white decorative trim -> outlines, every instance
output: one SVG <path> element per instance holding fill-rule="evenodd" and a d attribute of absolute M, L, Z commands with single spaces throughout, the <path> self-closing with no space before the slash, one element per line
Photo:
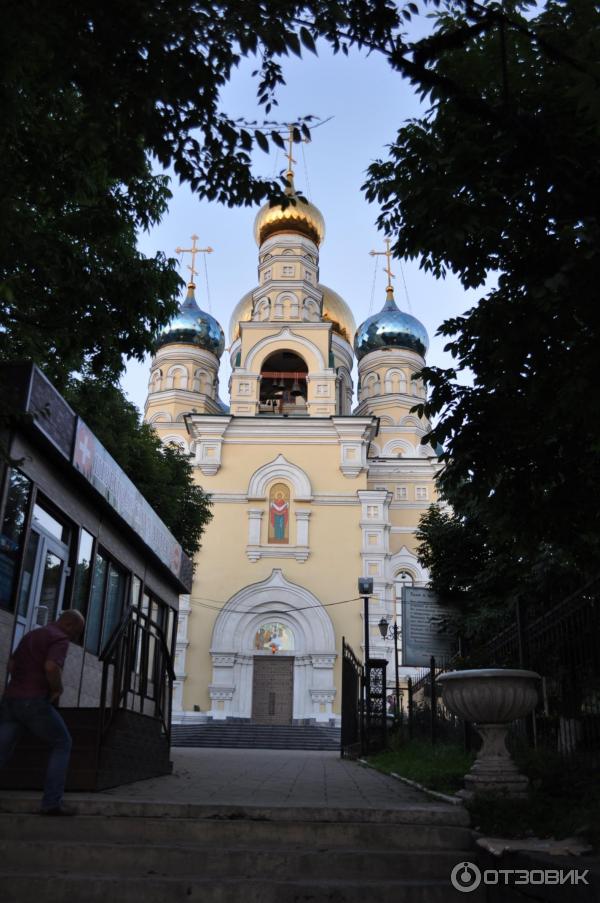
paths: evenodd
<path fill-rule="evenodd" d="M 313 703 L 318 704 L 331 704 L 335 698 L 336 694 L 336 689 L 333 687 L 329 689 L 322 689 L 310 688 L 309 692 Z"/>
<path fill-rule="evenodd" d="M 270 352 L 270 346 L 277 344 L 279 348 L 282 341 L 289 343 L 291 347 L 298 346 L 313 356 L 316 361 L 316 369 L 324 370 L 326 365 L 318 346 L 297 334 L 288 327 L 284 327 L 277 333 L 266 337 L 259 341 L 249 352 L 243 364 L 246 370 L 258 370 Z M 302 324 L 303 331 L 312 326 L 321 327 L 326 324 Z M 250 326 L 258 326 L 264 328 L 264 323 L 250 324 Z"/>
<path fill-rule="evenodd" d="M 232 700 L 235 691 L 235 687 L 209 685 L 208 689 L 209 691 L 209 696 L 211 700 Z"/>
<path fill-rule="evenodd" d="M 221 467 L 222 447 L 225 433 L 232 419 L 231 415 L 213 416 L 204 415 L 200 417 L 194 417 L 192 424 L 188 419 L 188 430 L 196 441 L 196 454 L 195 463 L 205 475 L 215 475 Z"/>
<path fill-rule="evenodd" d="M 368 469 L 367 449 L 376 432 L 376 422 L 372 419 L 336 417 L 332 417 L 331 421 L 338 435 L 340 450 L 340 469 L 344 476 L 350 478 L 355 478 Z"/>
<path fill-rule="evenodd" d="M 294 650 L 288 654 L 294 656 L 294 688 L 293 719 L 313 718 L 318 721 L 327 722 L 333 717 L 332 705 L 335 694 L 333 677 L 336 658 L 336 644 L 334 628 L 327 610 L 310 591 L 287 580 L 280 569 L 275 568 L 267 579 L 245 587 L 231 597 L 218 614 L 214 625 L 210 652 L 213 663 L 213 676 L 209 691 L 213 702 L 210 714 L 215 718 L 238 717 L 250 717 L 252 709 L 252 676 L 254 657 L 260 654 L 254 651 L 254 639 L 256 632 L 266 619 L 279 621 L 289 628 L 294 638 Z"/>
<path fill-rule="evenodd" d="M 427 570 L 421 566 L 416 555 L 412 552 L 404 545 L 397 553 L 390 557 L 388 564 L 390 579 L 394 581 L 397 574 L 404 569 L 414 575 L 415 579 L 415 585 L 420 586 L 426 586 L 429 581 L 429 574 Z"/>
<path fill-rule="evenodd" d="M 417 451 L 412 443 L 399 438 L 395 438 L 387 442 L 381 453 L 381 457 L 390 457 L 400 449 L 404 455 L 408 455 L 410 457 L 417 457 Z"/>
<path fill-rule="evenodd" d="M 189 645 L 188 634 L 188 620 L 191 613 L 190 596 L 186 594 L 179 597 L 179 609 L 177 623 L 176 646 L 176 680 L 174 681 L 172 706 L 174 715 L 183 712 L 183 691 L 186 678 L 186 659 L 187 649 Z"/>
<path fill-rule="evenodd" d="M 280 479 L 286 480 L 292 485 L 295 501 L 312 501 L 312 488 L 308 477 L 304 470 L 287 460 L 283 455 L 279 454 L 275 459 L 255 471 L 250 479 L 247 493 L 249 499 L 265 499 L 268 485 L 274 481 Z"/>
<path fill-rule="evenodd" d="M 189 454 L 189 448 L 187 443 L 183 436 L 178 436 L 173 433 L 169 433 L 168 435 L 159 437 L 163 445 L 176 445 L 183 451 L 187 454 Z"/>
<path fill-rule="evenodd" d="M 248 516 L 248 549 L 252 547 L 259 547 L 261 538 L 261 524 L 264 513 L 264 509 L 254 508 L 249 508 L 247 512 Z M 250 558 L 250 560 L 256 560 L 258 559 Z"/>
<path fill-rule="evenodd" d="M 281 559 L 292 558 L 299 562 L 305 562 L 308 558 L 310 554 L 309 546 L 275 545 L 271 546 L 254 544 L 255 545 L 248 544 L 246 547 L 246 552 L 248 559 L 252 562 L 256 562 L 263 558 L 274 558 Z"/>

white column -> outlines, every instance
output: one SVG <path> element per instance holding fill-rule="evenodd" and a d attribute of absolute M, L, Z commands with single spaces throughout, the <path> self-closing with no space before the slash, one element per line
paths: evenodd
<path fill-rule="evenodd" d="M 261 556 L 260 552 L 261 534 L 261 524 L 264 510 L 259 508 L 250 508 L 248 511 L 248 542 L 246 550 L 247 557 L 252 561 L 257 561 Z"/>
<path fill-rule="evenodd" d="M 309 519 L 311 515 L 311 512 L 306 510 L 297 510 L 295 515 L 296 519 L 296 546 L 309 547 Z"/>

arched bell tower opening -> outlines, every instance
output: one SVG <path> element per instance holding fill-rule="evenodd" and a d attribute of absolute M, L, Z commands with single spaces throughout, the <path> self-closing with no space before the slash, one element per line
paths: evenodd
<path fill-rule="evenodd" d="M 279 349 L 266 358 L 261 368 L 260 379 L 260 412 L 265 413 L 295 415 L 305 415 L 307 411 L 307 384 L 308 368 L 306 362 L 294 351 Z"/>

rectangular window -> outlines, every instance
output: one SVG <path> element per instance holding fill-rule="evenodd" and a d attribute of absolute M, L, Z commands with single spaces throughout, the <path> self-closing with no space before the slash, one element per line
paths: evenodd
<path fill-rule="evenodd" d="M 33 524 L 45 531 L 61 542 L 66 544 L 69 542 L 70 530 L 69 525 L 53 512 L 52 512 L 44 505 L 37 501 L 33 510 Z"/>
<path fill-rule="evenodd" d="M 376 491 L 387 491 L 387 486 L 383 485 L 378 485 L 374 487 Z"/>
<path fill-rule="evenodd" d="M 428 492 L 427 487 L 422 486 L 418 486 L 415 491 L 416 495 L 416 500 L 426 500 L 428 497 Z"/>
<path fill-rule="evenodd" d="M 105 647 L 119 623 L 120 622 L 123 611 L 127 585 L 127 573 L 110 562 L 108 574 L 104 612 L 101 647 Z"/>
<path fill-rule="evenodd" d="M 89 609 L 85 645 L 87 650 L 98 655 L 106 644 L 120 620 L 123 610 L 127 586 L 127 573 L 99 552 L 96 556 Z"/>
<path fill-rule="evenodd" d="M 27 519 L 27 513 L 31 490 L 32 482 L 17 470 L 12 468 L 8 475 L 8 488 L 6 502 L 0 535 L 0 608 L 12 609 L 14 585 L 16 579 Z"/>
<path fill-rule="evenodd" d="M 130 605 L 136 608 L 139 607 L 140 601 L 141 581 L 138 577 L 134 575 L 131 580 Z"/>
<path fill-rule="evenodd" d="M 92 535 L 82 528 L 80 532 L 79 545 L 73 581 L 73 587 L 72 608 L 81 612 L 86 618 L 88 605 L 92 570 L 93 554 L 93 546 L 94 540 Z"/>
<path fill-rule="evenodd" d="M 85 649 L 98 655 L 102 620 L 103 606 L 108 568 L 108 561 L 101 554 L 97 554 L 95 562 L 85 641 Z"/>
<path fill-rule="evenodd" d="M 395 496 L 396 500 L 407 500 L 407 487 L 403 486 L 399 486 L 401 487 L 396 487 Z"/>

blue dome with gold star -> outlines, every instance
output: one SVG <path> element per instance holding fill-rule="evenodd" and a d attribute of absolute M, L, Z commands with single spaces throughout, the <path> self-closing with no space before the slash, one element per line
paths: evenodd
<path fill-rule="evenodd" d="M 354 341 L 354 349 L 358 360 L 373 351 L 389 348 L 402 348 L 416 352 L 424 358 L 429 346 L 429 338 L 426 330 L 422 323 L 410 314 L 402 311 L 398 308 L 395 302 L 392 288 L 388 287 L 386 301 L 381 311 L 365 320 L 359 327 L 356 333 Z"/>
<path fill-rule="evenodd" d="M 186 297 L 175 317 L 159 335 L 156 342 L 156 347 L 160 348 L 167 344 L 178 343 L 190 344 L 212 353 L 218 358 L 222 355 L 225 345 L 224 333 L 220 325 L 212 315 L 200 309 L 195 298 L 195 284 L 189 283 Z"/>

